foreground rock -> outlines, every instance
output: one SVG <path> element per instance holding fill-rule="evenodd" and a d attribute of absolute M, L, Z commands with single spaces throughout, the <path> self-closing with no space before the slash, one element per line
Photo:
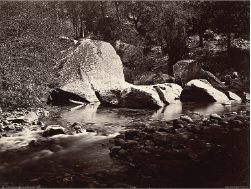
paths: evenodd
<path fill-rule="evenodd" d="M 173 156 L 178 156 L 180 155 L 187 160 L 197 159 L 196 151 L 200 148 L 202 151 L 199 153 L 206 153 L 212 146 L 214 142 L 219 140 L 222 143 L 219 137 L 221 137 L 223 133 L 234 132 L 244 132 L 248 131 L 250 126 L 249 115 L 249 111 L 241 112 L 240 116 L 235 113 L 226 114 L 224 115 L 212 114 L 208 117 L 201 115 L 193 119 L 187 115 L 182 115 L 179 119 L 173 120 L 173 124 L 165 124 L 165 127 L 157 125 L 153 127 L 146 127 L 142 129 L 127 130 L 123 135 L 118 135 L 112 140 L 110 140 L 111 145 L 110 152 L 111 157 L 116 157 L 125 159 L 129 161 L 140 158 L 147 158 L 147 154 L 157 154 L 163 154 L 167 153 L 168 157 Z M 228 144 L 222 144 L 223 146 Z M 176 152 L 182 152 L 180 154 Z M 186 154 L 186 156 L 182 155 Z"/>
<path fill-rule="evenodd" d="M 216 102 L 224 104 L 230 104 L 230 101 L 226 95 L 222 92 L 214 88 L 207 80 L 201 79 L 194 79 L 187 83 L 181 94 L 180 99 L 182 101 L 201 102 Z"/>
<path fill-rule="evenodd" d="M 250 120 L 249 111 L 219 115 L 215 114 L 209 115 L 182 115 L 180 118 L 164 124 L 159 122 L 153 126 L 146 126 L 142 129 L 127 130 L 124 135 L 119 135 L 110 140 L 110 154 L 111 158 L 116 158 L 121 159 L 131 167 L 130 171 L 133 181 L 128 183 L 133 183 L 137 180 L 141 183 L 136 186 L 141 187 L 162 188 L 171 186 L 175 188 L 185 187 L 188 188 L 202 188 L 219 186 L 223 187 L 229 184 L 237 183 L 242 184 L 248 187 L 248 184 L 243 184 L 249 177 L 249 171 L 243 172 L 249 165 L 249 142 Z M 231 179 L 223 180 L 222 175 L 229 177 L 232 175 Z M 240 166 L 238 170 L 234 168 L 237 163 Z M 141 176 L 136 179 L 135 178 L 139 174 Z"/>

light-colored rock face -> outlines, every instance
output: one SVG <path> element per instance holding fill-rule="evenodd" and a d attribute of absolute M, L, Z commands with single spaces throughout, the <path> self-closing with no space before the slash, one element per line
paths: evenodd
<path fill-rule="evenodd" d="M 89 101 L 90 102 L 97 102 L 99 101 L 96 96 L 95 92 L 92 88 L 91 84 L 89 83 L 88 79 L 76 79 L 76 80 L 69 83 L 65 85 L 61 88 L 63 90 L 77 95 Z"/>
<path fill-rule="evenodd" d="M 108 89 L 104 89 L 98 92 L 99 98 L 103 105 L 110 106 L 126 107 L 137 108 L 145 108 L 156 109 L 161 107 L 164 106 L 164 105 L 159 96 L 156 90 L 151 86 L 136 86 L 125 82 L 125 83 L 118 88 Z"/>
<path fill-rule="evenodd" d="M 183 90 L 180 97 L 181 101 L 199 101 L 212 102 L 216 102 L 226 104 L 230 104 L 230 102 L 227 96 L 222 92 L 214 88 L 207 80 L 201 79 L 194 79 L 187 83 L 185 88 Z"/>
<path fill-rule="evenodd" d="M 195 60 L 180 60 L 182 61 L 178 61 L 173 67 L 173 71 L 175 79 L 180 80 L 182 80 L 181 81 L 183 85 L 190 81 L 190 80 L 195 79 L 200 79 L 201 77 L 202 71 L 201 64 Z"/>
<path fill-rule="evenodd" d="M 176 103 L 175 102 L 175 100 L 180 98 L 180 95 L 183 89 L 182 88 L 182 87 L 176 84 L 170 83 L 166 83 L 164 84 L 159 84 L 152 86 L 155 88 L 159 95 L 161 100 L 166 104 Z"/>
<path fill-rule="evenodd" d="M 65 59 L 62 66 L 63 68 L 60 73 L 61 75 L 61 80 L 62 90 L 76 94 L 89 101 L 89 102 L 98 101 L 95 94 L 95 91 L 98 91 L 104 88 L 111 88 L 124 83 L 124 77 L 122 64 L 120 59 L 111 45 L 108 43 L 100 41 L 88 40 L 83 40 L 75 50 Z"/>

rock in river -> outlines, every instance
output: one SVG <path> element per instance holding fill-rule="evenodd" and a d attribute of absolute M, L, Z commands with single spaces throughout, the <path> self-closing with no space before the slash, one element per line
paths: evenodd
<path fill-rule="evenodd" d="M 56 125 L 49 125 L 43 133 L 43 136 L 46 137 L 55 135 L 60 134 L 65 134 L 64 130 L 65 130 L 62 126 Z"/>

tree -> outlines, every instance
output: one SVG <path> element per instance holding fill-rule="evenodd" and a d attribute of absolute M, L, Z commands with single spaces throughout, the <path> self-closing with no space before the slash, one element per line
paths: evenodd
<path fill-rule="evenodd" d="M 250 8 L 250 2 L 248 1 L 223 1 L 221 2 L 216 2 L 215 1 L 213 22 L 210 24 L 215 28 L 216 28 L 219 32 L 227 34 L 227 48 L 229 53 L 230 47 L 231 38 L 230 33 L 234 33 L 239 35 L 243 33 L 245 34 L 249 34 L 250 20 L 250 12 L 249 14 Z"/>
<path fill-rule="evenodd" d="M 177 61 L 181 60 L 188 51 L 188 48 L 186 44 L 186 26 L 188 15 L 188 13 L 184 7 L 184 2 L 163 2 L 159 8 L 160 9 L 158 12 L 157 17 L 155 17 L 154 22 L 157 23 L 156 26 L 156 31 L 157 29 L 156 36 L 157 42 L 161 45 L 163 50 L 166 55 L 167 53 L 169 57 L 168 68 L 168 74 L 172 75 L 173 73 L 173 66 Z"/>
<path fill-rule="evenodd" d="M 214 12 L 213 12 L 215 4 L 215 1 L 189 1 L 187 4 L 190 10 L 189 11 L 190 15 L 189 16 L 189 21 L 190 27 L 191 27 L 198 33 L 199 37 L 199 46 L 202 47 L 203 47 L 203 35 L 206 29 L 208 29 L 212 27 L 211 23 L 214 16 Z"/>

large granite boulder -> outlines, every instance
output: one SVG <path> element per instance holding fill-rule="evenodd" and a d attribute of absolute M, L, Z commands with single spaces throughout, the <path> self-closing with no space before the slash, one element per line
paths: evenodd
<path fill-rule="evenodd" d="M 59 79 L 61 87 L 52 92 L 50 102 L 57 101 L 61 102 L 60 98 L 63 98 L 63 101 L 70 99 L 75 101 L 90 102 L 100 101 L 102 105 L 124 107 L 149 108 L 158 108 L 164 105 L 160 99 L 157 90 L 151 86 L 137 86 L 127 83 L 124 78 L 122 62 L 113 47 L 108 43 L 94 40 L 84 39 L 78 43 L 77 47 L 70 53 L 59 63 L 60 77 Z"/>
<path fill-rule="evenodd" d="M 114 49 L 110 44 L 105 42 L 85 39 L 81 41 L 77 48 L 61 63 L 62 70 L 60 72 L 61 77 L 60 78 L 61 90 L 76 94 L 90 102 L 98 101 L 94 91 L 104 88 L 110 88 L 125 82 L 124 79 L 123 69 L 120 58 L 116 53 Z"/>
<path fill-rule="evenodd" d="M 230 104 L 230 101 L 226 95 L 222 92 L 214 88 L 207 80 L 203 79 L 194 79 L 187 83 L 185 87 L 181 93 L 180 98 L 181 101 L 203 102 L 216 102 L 224 104 Z"/>

